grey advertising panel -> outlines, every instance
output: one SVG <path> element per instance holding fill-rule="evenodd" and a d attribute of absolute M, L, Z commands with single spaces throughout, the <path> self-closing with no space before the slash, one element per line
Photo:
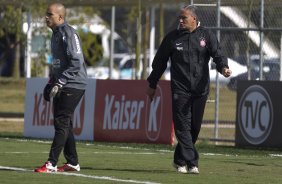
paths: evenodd
<path fill-rule="evenodd" d="M 239 147 L 253 146 L 264 147 L 282 147 L 282 82 L 278 81 L 238 81 L 237 96 L 236 132 L 235 141 L 235 145 Z"/>

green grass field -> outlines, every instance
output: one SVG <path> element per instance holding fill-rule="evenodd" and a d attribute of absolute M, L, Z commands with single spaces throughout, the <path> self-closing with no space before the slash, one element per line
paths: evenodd
<path fill-rule="evenodd" d="M 0 78 L 0 102 L 1 100 L 0 107 L 0 112 L 17 113 L 23 113 L 24 111 L 25 91 L 25 79 L 16 80 L 8 78 Z"/>
<path fill-rule="evenodd" d="M 200 163 L 199 167 L 200 171 L 200 175 L 181 174 L 177 173 L 171 166 L 173 155 L 173 147 L 164 145 L 123 144 L 88 142 L 78 142 L 77 146 L 80 160 L 81 172 L 72 173 L 72 175 L 34 173 L 32 170 L 46 161 L 51 142 L 49 141 L 31 140 L 15 138 L 7 138 L 1 137 L 0 140 L 0 184 L 33 184 L 66 183 L 70 184 L 87 183 L 99 183 L 103 184 L 118 183 L 146 183 L 151 184 L 155 183 L 172 184 L 192 183 L 203 184 L 209 183 L 214 184 L 277 184 L 282 182 L 282 166 L 281 151 L 273 150 L 260 150 L 240 149 L 229 146 L 215 146 L 202 143 L 196 144 L 200 153 Z M 64 158 L 60 157 L 59 165 L 63 164 Z"/>

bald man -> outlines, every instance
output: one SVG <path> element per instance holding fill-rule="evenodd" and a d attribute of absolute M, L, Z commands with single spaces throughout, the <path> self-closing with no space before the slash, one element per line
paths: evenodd
<path fill-rule="evenodd" d="M 52 62 L 50 71 L 49 80 L 43 91 L 44 100 L 49 101 L 53 100 L 53 109 L 55 133 L 51 147 L 48 160 L 40 167 L 34 170 L 36 172 L 47 172 L 80 171 L 80 166 L 78 162 L 78 158 L 75 141 L 73 133 L 73 117 L 74 111 L 84 94 L 87 83 L 86 79 L 87 79 L 86 67 L 81 47 L 81 42 L 79 36 L 73 28 L 67 24 L 65 20 L 66 12 L 64 5 L 57 3 L 53 3 L 48 6 L 45 18 L 47 26 L 53 30 L 51 41 Z M 57 168 L 57 161 L 63 149 L 66 162 L 63 166 Z"/>
<path fill-rule="evenodd" d="M 63 24 L 65 21 L 66 10 L 63 4 L 55 3 L 50 5 L 49 6 L 46 13 L 46 18 L 45 16 L 47 26 L 51 28 L 54 32 L 54 30 L 56 27 L 57 26 Z"/>

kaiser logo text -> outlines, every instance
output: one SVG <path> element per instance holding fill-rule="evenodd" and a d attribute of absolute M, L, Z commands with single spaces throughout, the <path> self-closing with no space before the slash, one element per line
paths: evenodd
<path fill-rule="evenodd" d="M 146 135 L 149 140 L 154 141 L 158 138 L 161 127 L 161 120 L 162 122 L 161 113 L 161 96 L 156 96 L 154 100 L 148 103 L 149 100 L 137 99 L 131 100 L 133 99 L 127 99 L 125 94 L 120 96 L 121 95 L 113 95 L 107 94 L 104 96 L 104 100 L 105 108 L 104 106 L 103 127 L 104 130 L 116 130 L 143 131 Z"/>
<path fill-rule="evenodd" d="M 106 94 L 105 99 L 105 107 L 104 114 L 103 129 L 132 129 L 130 130 L 139 129 L 140 127 L 140 120 L 142 111 L 144 108 L 144 101 L 131 100 L 127 100 L 125 99 L 125 95 L 122 95 L 121 99 L 119 99 L 114 95 L 112 95 Z"/>
<path fill-rule="evenodd" d="M 42 93 L 35 93 L 34 96 L 33 116 L 32 123 L 33 126 L 53 126 L 54 122 L 53 113 L 53 105 L 52 101 L 48 102 L 43 99 L 43 97 Z M 80 135 L 83 129 L 84 118 L 85 104 L 85 97 L 83 97 L 75 111 L 74 114 L 72 121 L 75 135 Z"/>

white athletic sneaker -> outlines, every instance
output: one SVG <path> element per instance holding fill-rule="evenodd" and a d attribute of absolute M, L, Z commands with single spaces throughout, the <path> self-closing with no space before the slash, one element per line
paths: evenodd
<path fill-rule="evenodd" d="M 180 166 L 176 164 L 173 162 L 172 165 L 177 171 L 177 172 L 185 174 L 189 172 L 188 171 L 186 164 L 185 166 Z"/>
<path fill-rule="evenodd" d="M 199 174 L 199 170 L 198 167 L 194 166 L 190 168 L 188 168 L 188 173 L 191 174 Z"/>

